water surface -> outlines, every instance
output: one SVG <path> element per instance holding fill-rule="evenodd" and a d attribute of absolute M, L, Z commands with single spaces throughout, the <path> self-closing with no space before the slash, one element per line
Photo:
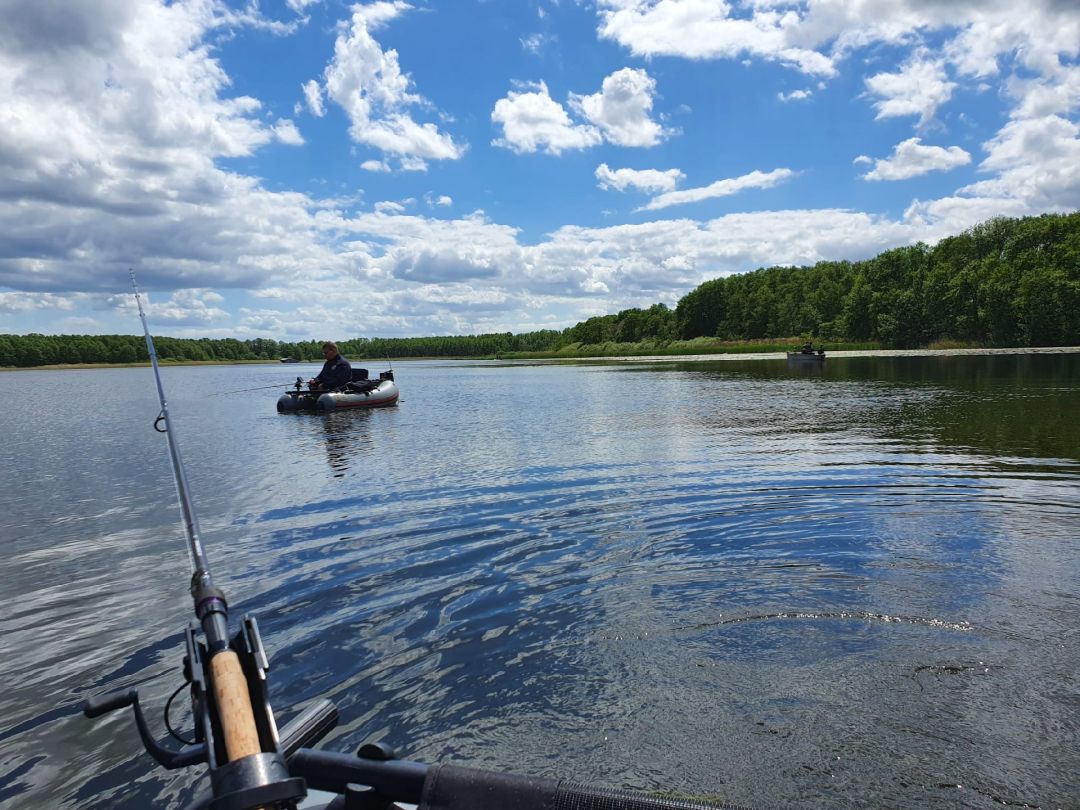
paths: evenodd
<path fill-rule="evenodd" d="M 274 390 L 212 397 L 212 393 L 288 382 L 306 366 L 167 367 L 162 373 L 212 566 L 235 611 L 256 613 L 272 658 L 272 694 L 281 722 L 312 698 L 331 697 L 343 719 L 324 747 L 348 751 L 364 741 L 386 740 L 404 756 L 631 788 L 713 796 L 764 807 L 1078 807 L 1080 637 L 1080 354 L 1042 356 L 829 358 L 824 369 L 789 369 L 783 360 L 704 363 L 528 364 L 413 362 L 396 365 L 402 400 L 395 408 L 324 416 L 276 414 Z M 179 806 L 193 794 L 194 775 L 162 772 L 142 753 L 129 715 L 87 722 L 78 707 L 88 693 L 136 685 L 161 736 L 160 707 L 180 681 L 181 632 L 190 614 L 187 555 L 163 436 L 150 429 L 158 410 L 150 369 L 15 372 L 0 375 L 0 431 L 5 474 L 0 494 L 1 588 L 8 608 L 0 622 L 0 803 L 11 808 Z"/>

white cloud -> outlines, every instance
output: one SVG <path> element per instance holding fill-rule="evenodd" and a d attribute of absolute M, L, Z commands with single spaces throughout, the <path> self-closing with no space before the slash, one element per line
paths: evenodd
<path fill-rule="evenodd" d="M 305 142 L 301 134 L 292 120 L 286 119 L 278 119 L 273 129 L 276 138 L 281 142 L 290 145 L 303 145 Z"/>
<path fill-rule="evenodd" d="M 605 141 L 622 146 L 646 147 L 656 145 L 666 133 L 662 126 L 650 118 L 656 82 L 643 70 L 624 68 L 605 77 L 600 92 L 589 95 L 569 94 L 569 107 L 588 123 L 575 123 L 563 106 L 551 98 L 546 83 L 522 84 L 496 103 L 491 116 L 493 122 L 503 127 L 503 137 L 492 140 L 493 144 L 521 153 L 531 153 L 542 149 L 550 154 L 595 146 Z"/>
<path fill-rule="evenodd" d="M 929 31 L 957 32 L 944 46 L 949 60 L 961 74 L 983 77 L 997 73 L 999 56 L 1017 51 L 1028 67 L 1042 73 L 1054 60 L 1047 55 L 1062 53 L 1076 55 L 1080 34 L 1080 6 L 1067 0 L 1032 0 L 1022 6 L 1002 0 L 865 0 L 795 0 L 779 2 L 752 0 L 741 5 L 723 0 L 598 0 L 599 36 L 613 40 L 639 56 L 671 55 L 690 59 L 743 59 L 748 56 L 784 63 L 808 75 L 836 76 L 838 62 L 857 49 L 877 43 L 904 45 L 922 39 Z"/>
<path fill-rule="evenodd" d="M 534 55 L 538 54 L 554 41 L 554 37 L 545 33 L 535 33 L 520 39 L 523 50 Z"/>
<path fill-rule="evenodd" d="M 427 172 L 428 167 L 427 161 L 420 157 L 413 155 L 404 155 L 400 157 L 399 164 L 403 171 Z"/>
<path fill-rule="evenodd" d="M 325 108 L 323 102 L 323 93 L 321 85 L 315 80 L 311 79 L 302 85 L 303 93 L 306 101 L 307 107 L 311 113 L 317 117 L 323 117 L 325 114 Z"/>
<path fill-rule="evenodd" d="M 808 74 L 827 76 L 835 75 L 836 70 L 831 59 L 809 47 L 804 47 L 797 42 L 799 18 L 795 11 L 784 12 L 768 8 L 755 9 L 751 17 L 734 16 L 730 5 L 722 0 L 601 0 L 598 4 L 601 20 L 599 31 L 601 37 L 614 40 L 638 56 L 680 56 L 692 59 L 735 59 L 748 54 L 791 65 Z"/>
<path fill-rule="evenodd" d="M 623 68 L 607 76 L 603 81 L 601 91 L 595 94 L 584 96 L 571 94 L 570 101 L 571 105 L 601 130 L 608 141 L 621 146 L 649 147 L 658 144 L 664 133 L 663 128 L 649 117 L 656 85 L 654 80 L 642 69 Z"/>
<path fill-rule="evenodd" d="M 757 188 L 761 189 L 770 188 L 795 176 L 795 172 L 784 167 L 766 173 L 756 170 L 740 177 L 720 180 L 707 186 L 668 192 L 658 196 L 638 210 L 656 210 L 672 206 L 696 202 L 707 199 L 728 196 L 747 189 Z"/>
<path fill-rule="evenodd" d="M 5 122 L 0 128 L 0 232 L 10 235 L 0 265 L 0 286 L 21 290 L 68 291 L 123 288 L 128 266 L 147 267 L 173 284 L 198 287 L 213 284 L 259 286 L 272 274 L 296 272 L 284 255 L 295 249 L 302 264 L 326 251 L 308 240 L 310 216 L 302 195 L 267 193 L 255 179 L 224 171 L 214 164 L 219 158 L 248 156 L 277 137 L 292 138 L 288 125 L 269 126 L 260 119 L 261 103 L 250 97 L 228 95 L 229 80 L 205 40 L 218 26 L 238 24 L 215 4 L 167 4 L 118 1 L 100 4 L 73 4 L 58 18 L 53 7 L 30 1 L 8 3 L 5 26 L 0 27 L 0 95 Z"/>
<path fill-rule="evenodd" d="M 778 99 L 783 102 L 804 100 L 810 98 L 813 94 L 811 90 L 805 89 L 801 89 L 787 93 L 779 92 L 777 95 Z"/>
<path fill-rule="evenodd" d="M 922 145 L 920 138 L 910 138 L 896 145 L 891 157 L 874 161 L 874 168 L 862 177 L 867 180 L 876 181 L 887 181 L 907 179 L 936 171 L 945 171 L 971 163 L 971 155 L 959 146 L 945 147 Z M 856 162 L 870 162 L 869 158 L 861 160 L 857 157 Z"/>
<path fill-rule="evenodd" d="M 54 310 L 71 311 L 76 307 L 73 298 L 69 296 L 62 296 L 50 293 L 0 292 L 0 313 L 25 313 L 37 310 Z"/>
<path fill-rule="evenodd" d="M 867 78 L 865 82 L 869 91 L 881 99 L 873 104 L 878 112 L 876 117 L 880 119 L 900 116 L 919 115 L 919 126 L 926 124 L 932 119 L 937 108 L 949 100 L 956 85 L 947 79 L 944 60 L 927 59 L 920 55 L 914 58 L 897 73 L 881 73 Z"/>
<path fill-rule="evenodd" d="M 980 166 L 980 170 L 996 173 L 994 177 L 963 188 L 958 193 L 967 196 L 1021 201 L 1025 209 L 1031 211 L 1066 211 L 1080 208 L 1080 125 L 1059 116 L 1049 116 L 1042 118 L 1012 121 L 984 146 L 988 155 Z"/>
<path fill-rule="evenodd" d="M 1013 113 L 1013 118 L 1038 118 L 1053 115 L 1068 115 L 1080 106 L 1080 66 L 1071 66 L 1057 68 L 1047 75 L 1036 78 L 1021 79 L 1013 77 L 1006 85 L 1007 93 L 1019 102 Z"/>
<path fill-rule="evenodd" d="M 360 168 L 366 171 L 375 172 L 388 172 L 391 170 L 389 164 L 384 161 L 370 159 L 364 161 L 360 164 Z"/>
<path fill-rule="evenodd" d="M 191 288 L 175 292 L 166 302 L 155 303 L 147 298 L 147 316 L 157 323 L 169 325 L 198 325 L 209 324 L 215 321 L 228 321 L 231 317 L 228 312 L 214 305 L 222 302 L 224 298 L 219 294 L 211 290 Z"/>
<path fill-rule="evenodd" d="M 537 84 L 525 86 L 521 91 L 510 91 L 506 97 L 497 101 L 491 116 L 493 122 L 503 127 L 503 137 L 493 140 L 493 145 L 505 147 L 519 153 L 531 153 L 542 149 L 550 154 L 558 154 L 569 149 L 582 149 L 599 144 L 602 140 L 600 132 L 593 126 L 573 124 L 564 108 L 550 97 L 547 85 L 542 81 Z"/>
<path fill-rule="evenodd" d="M 645 170 L 623 169 L 611 170 L 606 163 L 601 163 L 594 172 L 600 188 L 626 191 L 629 187 L 648 192 L 665 192 L 674 190 L 679 182 L 686 177 L 679 169 L 672 169 L 663 171 L 652 169 Z"/>
<path fill-rule="evenodd" d="M 406 112 L 407 108 L 424 104 L 424 99 L 411 91 L 411 79 L 400 70 L 397 50 L 384 50 L 370 33 L 412 7 L 399 1 L 353 6 L 351 22 L 342 26 L 335 43 L 334 57 L 324 72 L 325 93 L 346 112 L 350 121 L 349 135 L 355 142 L 367 145 L 409 161 L 412 169 L 429 160 L 452 160 L 462 157 L 465 149 L 432 123 L 417 123 Z M 312 97 L 305 84 L 305 96 Z"/>

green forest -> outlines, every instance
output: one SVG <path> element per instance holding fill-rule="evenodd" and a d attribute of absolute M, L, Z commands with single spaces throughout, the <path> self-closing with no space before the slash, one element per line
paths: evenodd
<path fill-rule="evenodd" d="M 637 344 L 660 351 L 686 341 L 766 341 L 795 338 L 913 349 L 944 341 L 989 347 L 1031 347 L 1080 344 L 1080 212 L 1014 219 L 996 218 L 930 246 L 921 243 L 891 250 L 864 261 L 823 261 L 809 267 L 775 266 L 708 281 L 685 295 L 673 310 L 664 304 L 589 319 L 563 330 L 460 336 L 338 339 L 339 349 L 350 359 L 426 357 L 487 357 L 557 354 L 590 354 L 589 347 Z M 128 335 L 4 335 L 0 335 L 0 366 L 23 367 L 69 364 L 148 362 L 144 337 Z M 157 354 L 162 361 L 263 361 L 289 357 L 306 361 L 321 360 L 320 341 L 284 342 L 266 339 L 186 339 L 155 336 Z"/>

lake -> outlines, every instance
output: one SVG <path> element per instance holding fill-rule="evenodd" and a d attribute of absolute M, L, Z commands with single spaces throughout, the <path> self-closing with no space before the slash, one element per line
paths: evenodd
<path fill-rule="evenodd" d="M 342 721 L 322 747 L 343 751 L 380 739 L 408 758 L 572 779 L 597 785 L 710 796 L 761 808 L 1079 807 L 1080 788 L 1080 353 L 974 356 L 830 357 L 823 369 L 788 368 L 785 359 L 644 363 L 397 362 L 401 404 L 387 409 L 320 416 L 276 413 L 277 391 L 221 392 L 286 384 L 313 365 L 165 367 L 163 379 L 214 576 L 229 597 L 233 616 L 256 614 L 271 661 L 271 688 L 279 724 L 316 697 L 336 701 Z M 129 711 L 90 722 L 79 711 L 88 694 L 138 685 L 154 733 L 165 738 L 160 709 L 181 680 L 182 632 L 192 613 L 187 587 L 190 571 L 165 438 L 151 428 L 159 409 L 150 369 L 136 368 L 0 373 L 2 593 L 7 607 L 0 622 L 0 802 L 5 808 L 181 806 L 199 786 L 193 774 L 161 771 L 142 751 Z M 178 706 L 173 722 L 191 729 Z"/>

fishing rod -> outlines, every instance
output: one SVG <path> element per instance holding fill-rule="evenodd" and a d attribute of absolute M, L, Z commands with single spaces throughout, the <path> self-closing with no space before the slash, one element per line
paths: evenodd
<path fill-rule="evenodd" d="M 192 569 L 190 588 L 196 619 L 186 628 L 185 685 L 190 685 L 196 723 L 195 742 L 177 753 L 159 744 L 150 734 L 138 701 L 138 690 L 132 689 L 91 698 L 84 704 L 84 714 L 90 718 L 131 705 L 143 744 L 158 763 L 169 769 L 207 762 L 210 770 L 214 796 L 213 807 L 223 810 L 290 807 L 307 793 L 303 779 L 290 777 L 267 695 L 265 674 L 268 666 L 254 617 L 245 616 L 241 631 L 230 639 L 228 605 L 224 593 L 215 585 L 203 544 L 161 377 L 157 356 L 134 273 L 129 272 L 151 362 L 161 410 L 153 426 L 167 436 L 174 481 L 188 541 L 187 548 Z"/>
<path fill-rule="evenodd" d="M 83 711 L 90 719 L 131 705 L 140 739 L 149 754 L 167 770 L 207 764 L 211 779 L 210 795 L 197 799 L 187 810 L 389 810 L 405 803 L 426 810 L 485 810 L 503 808 L 597 810 L 705 810 L 723 806 L 695 800 L 667 799 L 639 793 L 446 765 L 430 766 L 398 759 L 392 748 L 381 743 L 363 745 L 354 756 L 309 749 L 336 726 L 338 715 L 332 702 L 323 698 L 301 712 L 279 732 L 270 706 L 267 675 L 269 665 L 254 616 L 245 615 L 241 629 L 229 638 L 227 601 L 222 591 L 215 587 L 201 537 L 157 362 L 157 358 L 138 287 L 132 270 L 132 284 L 153 370 L 161 410 L 154 427 L 167 435 L 175 485 L 184 521 L 192 570 L 191 591 L 196 619 L 185 630 L 184 684 L 190 688 L 196 739 L 187 741 L 174 732 L 167 715 L 173 697 L 165 704 L 165 726 L 185 746 L 177 751 L 160 744 L 151 733 L 140 706 L 137 688 L 88 698 Z"/>
<path fill-rule="evenodd" d="M 242 389 L 224 392 L 216 392 L 210 396 L 220 396 L 255 391 L 273 389 L 279 389 L 287 386 L 284 382 L 278 384 Z"/>

